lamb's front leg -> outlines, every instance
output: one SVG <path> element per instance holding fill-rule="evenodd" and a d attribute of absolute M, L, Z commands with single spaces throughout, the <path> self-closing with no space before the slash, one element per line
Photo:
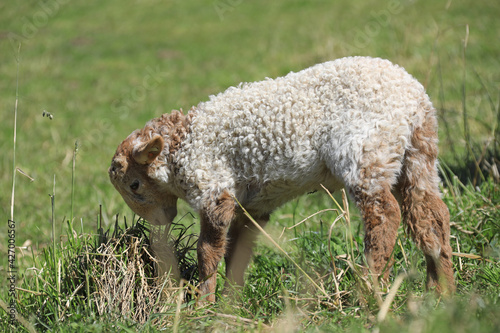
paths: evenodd
<path fill-rule="evenodd" d="M 208 300 L 206 301 L 215 302 L 215 293 L 217 269 L 218 265 L 225 253 L 227 232 L 228 228 L 235 216 L 235 205 L 232 196 L 225 190 L 214 203 L 211 203 L 201 211 L 201 226 L 197 249 L 200 281 L 199 291 L 200 297 L 206 296 L 201 301 Z"/>
<path fill-rule="evenodd" d="M 199 290 L 199 296 L 202 297 L 208 295 L 200 301 L 207 300 L 211 302 L 215 302 L 215 293 L 217 269 L 219 263 L 225 252 L 227 227 L 223 225 L 214 225 L 213 219 L 207 214 L 202 213 L 201 220 L 201 226 L 200 235 L 197 248 L 200 283 Z"/>

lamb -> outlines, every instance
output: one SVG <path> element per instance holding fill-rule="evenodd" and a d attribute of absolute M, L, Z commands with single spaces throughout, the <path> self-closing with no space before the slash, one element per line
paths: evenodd
<path fill-rule="evenodd" d="M 434 108 L 422 85 L 402 68 L 386 60 L 364 57 L 348 57 L 320 64 L 286 76 L 232 87 L 193 108 L 185 115 L 176 110 L 148 122 L 143 129 L 134 131 L 118 147 L 109 170 L 110 180 L 133 211 L 151 223 L 163 225 L 171 223 L 175 216 L 177 198 L 184 200 L 200 214 L 201 228 L 197 249 L 201 284 L 198 292 L 210 302 L 215 302 L 216 273 L 219 262 L 225 257 L 228 280 L 243 285 L 244 271 L 251 258 L 252 248 L 258 233 L 239 207 L 237 201 L 264 227 L 274 209 L 301 194 L 318 189 L 321 183 L 331 191 L 345 187 L 361 212 L 365 226 L 364 251 L 371 274 L 387 279 L 398 228 L 402 216 L 407 231 L 425 255 L 427 266 L 427 289 L 434 288 L 438 292 L 454 292 L 454 283 L 448 209 L 441 198 L 437 168 L 437 122 Z"/>

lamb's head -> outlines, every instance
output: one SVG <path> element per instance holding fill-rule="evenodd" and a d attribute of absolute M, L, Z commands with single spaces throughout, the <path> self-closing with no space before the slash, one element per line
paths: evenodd
<path fill-rule="evenodd" d="M 162 154 L 165 145 L 163 137 L 157 134 L 149 135 L 145 136 L 143 131 L 135 131 L 119 145 L 115 154 L 112 160 L 111 166 L 108 171 L 111 182 L 121 195 L 129 207 L 137 214 L 149 222 L 153 224 L 165 225 L 171 223 L 177 213 L 176 205 L 177 197 L 170 193 L 166 189 L 168 181 L 166 172 L 160 172 L 164 177 L 158 177 L 159 170 L 166 167 L 165 163 L 162 158 Z"/>

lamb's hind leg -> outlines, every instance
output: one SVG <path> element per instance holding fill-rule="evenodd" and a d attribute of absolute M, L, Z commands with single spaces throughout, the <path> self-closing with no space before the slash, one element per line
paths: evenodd
<path fill-rule="evenodd" d="M 364 240 L 365 250 L 365 256 L 372 274 L 378 276 L 382 275 L 387 280 L 390 268 L 394 259 L 391 258 L 393 249 L 396 241 L 398 228 L 401 219 L 401 215 L 399 205 L 392 193 L 389 185 L 385 185 L 370 191 L 359 189 L 354 189 L 354 198 L 362 214 L 365 226 L 365 236 Z"/>
<path fill-rule="evenodd" d="M 421 191 L 417 186 L 409 184 L 405 182 L 403 192 L 403 208 L 407 230 L 411 234 L 417 245 L 421 248 L 425 255 L 427 266 L 427 290 L 435 288 L 438 293 L 453 293 L 455 288 L 453 275 L 452 254 L 449 237 L 450 237 L 449 214 L 447 207 L 441 199 L 437 188 L 433 191 L 430 185 L 427 190 Z"/>
<path fill-rule="evenodd" d="M 415 129 L 412 138 L 413 149 L 406 154 L 399 186 L 402 197 L 402 208 L 407 229 L 417 244 L 424 252 L 427 264 L 427 289 L 436 288 L 436 292 L 453 292 L 455 288 L 453 273 L 452 254 L 450 243 L 450 236 L 449 213 L 447 207 L 440 197 L 438 172 L 436 167 L 437 153 L 437 125 L 434 113 L 429 113 L 425 122 L 422 127 Z"/>

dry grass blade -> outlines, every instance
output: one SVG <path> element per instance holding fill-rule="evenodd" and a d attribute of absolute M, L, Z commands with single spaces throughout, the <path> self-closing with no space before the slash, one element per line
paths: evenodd
<path fill-rule="evenodd" d="M 61 315 L 61 318 L 64 318 L 66 311 L 69 309 L 71 302 L 74 298 L 77 293 L 84 285 L 82 282 L 73 292 L 69 298 L 68 299 L 66 303 L 65 309 L 63 311 Z"/>
<path fill-rule="evenodd" d="M 249 319 L 234 315 L 219 313 L 216 312 L 211 310 L 206 310 L 206 312 L 218 317 L 234 320 L 232 321 L 237 322 L 242 322 L 256 325 L 260 325 L 267 329 L 271 328 L 269 326 L 263 323 Z"/>
<path fill-rule="evenodd" d="M 337 201 L 333 196 L 329 190 L 324 186 L 321 184 L 319 185 L 326 191 L 329 196 L 334 202 L 338 208 L 342 213 L 346 213 L 345 212 L 343 208 Z M 345 194 L 345 192 L 343 188 L 342 190 L 342 194 L 344 207 L 347 207 L 348 209 L 348 205 L 347 201 L 344 200 Z"/>
<path fill-rule="evenodd" d="M 349 227 L 350 225 L 350 219 L 348 203 L 345 192 L 342 188 L 342 198 L 343 206 L 340 206 L 331 193 L 327 188 L 321 185 L 324 190 L 326 191 L 330 198 L 334 201 L 338 208 L 339 209 L 333 209 L 339 214 L 330 226 L 328 236 L 328 249 L 333 267 L 333 273 L 335 288 L 335 299 L 338 305 L 340 310 L 342 311 L 342 306 L 340 286 L 339 280 L 337 274 L 337 268 L 335 262 L 335 258 L 332 252 L 331 245 L 331 239 L 334 227 L 339 220 L 344 219 Z M 354 265 L 351 266 L 354 267 Z"/>
<path fill-rule="evenodd" d="M 14 315 L 16 320 L 28 331 L 32 333 L 36 333 L 37 332 L 35 328 L 33 327 L 31 323 L 22 316 L 15 312 Z M 0 300 L 0 306 L 6 313 L 10 313 L 10 309 L 9 309 L 7 304 L 1 299 Z"/>
<path fill-rule="evenodd" d="M 378 322 L 380 323 L 385 320 L 386 316 L 398 290 L 404 280 L 407 276 L 407 274 L 399 274 L 393 283 L 390 291 L 380 308 L 377 318 Z"/>
<path fill-rule="evenodd" d="M 406 266 L 409 266 L 409 261 L 405 250 L 401 241 L 402 240 L 398 238 L 397 242 L 400 248 L 401 252 L 403 256 L 404 261 Z"/>
<path fill-rule="evenodd" d="M 262 232 L 268 240 L 270 240 L 272 244 L 278 248 L 299 270 L 324 296 L 328 298 L 330 297 L 327 292 L 312 279 L 290 256 L 262 227 L 258 224 L 235 197 L 233 197 L 243 211 L 244 213 L 260 232 Z"/>
<path fill-rule="evenodd" d="M 466 258 L 471 259 L 479 260 L 483 260 L 484 258 L 482 256 L 466 253 L 453 252 L 452 255 L 454 256 Z"/>
<path fill-rule="evenodd" d="M 182 302 L 184 297 L 183 298 L 183 294 L 182 290 L 184 286 L 185 281 L 183 280 L 181 280 L 180 285 L 180 290 L 179 294 L 177 298 L 177 302 L 175 314 L 174 323 L 173 332 L 176 333 L 178 332 L 178 328 L 180 323 L 180 315 Z"/>
<path fill-rule="evenodd" d="M 450 242 L 453 239 L 455 239 L 456 243 L 458 253 L 459 252 L 461 251 L 460 248 L 460 243 L 458 239 L 458 237 L 452 236 L 450 238 Z M 463 270 L 463 266 L 462 259 L 461 257 L 458 257 L 459 265 L 459 270 L 461 271 Z"/>
<path fill-rule="evenodd" d="M 37 296 L 46 296 L 47 294 L 42 292 L 38 292 L 26 289 L 19 287 L 14 288 L 19 291 Z"/>
<path fill-rule="evenodd" d="M 466 234 L 471 235 L 476 233 L 474 231 L 466 230 L 459 224 L 454 222 L 450 222 L 450 227 L 454 227 L 455 228 L 459 231 Z"/>
<path fill-rule="evenodd" d="M 33 178 L 21 169 L 18 167 L 16 167 L 16 171 L 20 173 L 22 175 L 26 177 L 32 182 L 36 179 Z"/>
<path fill-rule="evenodd" d="M 340 295 L 340 286 L 337 275 L 337 268 L 335 262 L 335 258 L 332 252 L 331 245 L 331 238 L 334 226 L 340 219 L 345 218 L 345 214 L 343 213 L 337 217 L 331 225 L 329 229 L 328 238 L 328 249 L 333 267 L 333 274 L 336 293 L 335 294 L 335 298 L 341 311 L 342 309 L 342 305 Z"/>
<path fill-rule="evenodd" d="M 21 44 L 19 44 L 17 58 L 16 60 L 17 64 L 16 87 L 16 97 L 14 111 L 13 146 L 13 166 L 12 185 L 11 198 L 10 217 L 11 221 L 14 221 L 14 208 L 15 192 L 16 176 L 15 178 L 16 172 L 16 151 L 17 129 L 17 118 L 18 112 L 19 90 L 19 76 L 20 58 Z"/>
<path fill-rule="evenodd" d="M 287 228 L 288 229 L 292 229 L 303 223 L 309 219 L 319 214 L 326 212 L 332 211 L 337 213 L 338 215 L 339 213 L 337 209 L 333 209 L 329 208 L 331 209 L 325 209 L 317 212 L 311 215 L 304 219 L 292 226 Z"/>

